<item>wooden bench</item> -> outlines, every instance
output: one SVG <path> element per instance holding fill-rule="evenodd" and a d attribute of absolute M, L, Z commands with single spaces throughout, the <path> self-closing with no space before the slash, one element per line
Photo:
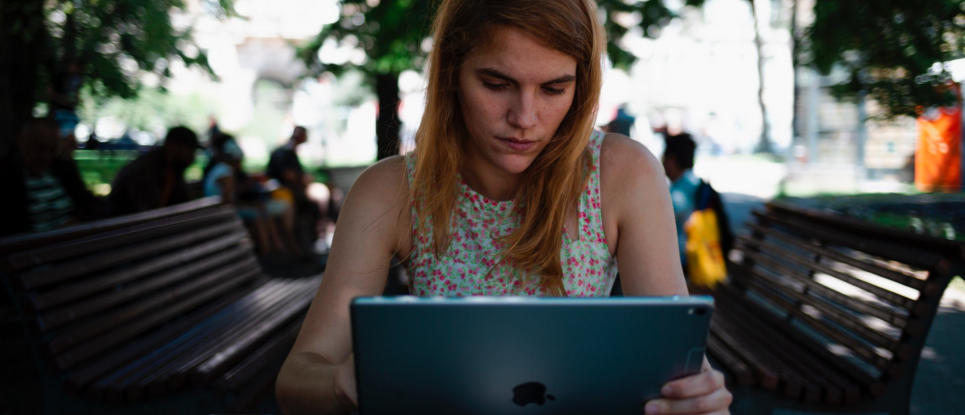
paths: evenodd
<path fill-rule="evenodd" d="M 26 355 L 19 358 L 34 361 L 32 373 L 16 374 L 22 379 L 36 379 L 23 385 L 24 407 L 46 405 L 45 412 L 136 413 L 232 412 L 253 410 L 273 391 L 273 382 L 320 281 L 320 276 L 297 279 L 268 279 L 261 272 L 246 231 L 233 208 L 207 199 L 187 204 L 31 236 L 0 240 L 0 251 L 4 255 L 0 272 L 23 343 L 7 346 Z"/>
<path fill-rule="evenodd" d="M 942 294 L 953 276 L 965 272 L 965 244 L 959 241 L 944 240 L 879 226 L 821 211 L 799 208 L 787 203 L 770 202 L 764 212 L 755 212 L 756 221 L 748 225 L 749 234 L 738 238 L 729 268 L 729 280 L 715 291 L 716 309 L 708 342 L 708 355 L 724 371 L 735 394 L 734 413 L 769 414 L 775 409 L 816 412 L 908 414 L 913 379 L 929 329 L 936 314 Z"/>

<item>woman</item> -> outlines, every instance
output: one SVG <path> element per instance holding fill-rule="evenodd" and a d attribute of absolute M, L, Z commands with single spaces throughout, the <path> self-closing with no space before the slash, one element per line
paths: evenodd
<path fill-rule="evenodd" d="M 601 82 L 601 61 L 605 41 L 592 0 L 444 0 L 434 23 L 434 46 L 430 58 L 426 110 L 418 132 L 416 154 L 387 159 L 371 167 L 358 180 L 347 197 L 338 222 L 325 277 L 275 385 L 280 406 L 288 413 L 343 413 L 356 404 L 348 304 L 353 297 L 381 293 L 391 258 L 396 255 L 407 266 L 414 295 L 608 295 L 616 274 L 615 260 L 619 260 L 623 291 L 628 295 L 664 295 L 687 294 L 676 252 L 675 228 L 662 166 L 648 151 L 623 136 L 592 131 Z M 662 398 L 648 403 L 647 413 L 726 413 L 730 398 L 719 373 L 706 366 L 703 373 L 666 384 Z"/>

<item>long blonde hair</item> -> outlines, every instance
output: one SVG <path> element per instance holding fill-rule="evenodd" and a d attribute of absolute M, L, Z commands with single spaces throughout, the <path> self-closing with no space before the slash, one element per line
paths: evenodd
<path fill-rule="evenodd" d="M 519 29 L 545 45 L 573 57 L 578 62 L 573 103 L 551 140 L 528 168 L 514 201 L 522 222 L 517 229 L 505 237 L 504 261 L 519 269 L 542 276 L 543 287 L 559 293 L 562 287 L 562 268 L 560 257 L 565 216 L 568 210 L 576 206 L 587 181 L 590 157 L 586 149 L 595 121 L 597 103 L 602 82 L 602 54 L 605 47 L 605 35 L 598 20 L 596 6 L 592 0 L 443 0 L 437 12 L 433 29 L 433 48 L 429 58 L 426 107 L 416 138 L 416 161 L 411 199 L 417 206 L 416 228 L 421 231 L 433 229 L 432 247 L 436 255 L 443 255 L 448 246 L 450 217 L 458 200 L 458 167 L 463 158 L 463 141 L 467 135 L 457 96 L 460 65 L 471 51 L 486 41 L 486 34 L 502 25 Z"/>

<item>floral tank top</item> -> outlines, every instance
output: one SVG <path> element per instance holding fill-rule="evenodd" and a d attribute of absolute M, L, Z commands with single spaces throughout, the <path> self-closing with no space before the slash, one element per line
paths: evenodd
<path fill-rule="evenodd" d="M 523 295 L 533 296 L 547 295 L 540 284 L 540 276 L 527 274 L 500 261 L 503 247 L 497 238 L 510 234 L 519 224 L 519 219 L 513 211 L 513 201 L 496 201 L 488 199 L 470 188 L 463 182 L 460 186 L 460 194 L 456 210 L 450 219 L 450 244 L 442 257 L 435 256 L 432 246 L 431 223 L 426 222 L 428 232 L 419 233 L 415 204 L 412 209 L 412 251 L 406 265 L 410 281 L 411 293 L 418 296 Z M 600 149 L 604 135 L 601 131 L 593 131 L 588 145 L 592 158 L 591 168 L 586 187 L 580 198 L 578 212 L 579 237 L 575 240 L 564 232 L 560 256 L 563 274 L 563 285 L 568 297 L 608 296 L 613 285 L 617 272 L 615 259 L 609 252 L 603 229 L 600 198 Z M 414 176 L 415 156 L 411 153 L 406 156 L 408 180 L 411 185 Z"/>

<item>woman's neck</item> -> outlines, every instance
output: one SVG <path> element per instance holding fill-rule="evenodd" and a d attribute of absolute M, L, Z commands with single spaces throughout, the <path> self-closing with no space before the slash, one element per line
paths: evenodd
<path fill-rule="evenodd" d="M 499 201 L 512 200 L 515 196 L 520 184 L 520 175 L 497 171 L 491 168 L 487 169 L 470 162 L 460 169 L 460 174 L 467 185 L 474 190 L 489 199 Z"/>

